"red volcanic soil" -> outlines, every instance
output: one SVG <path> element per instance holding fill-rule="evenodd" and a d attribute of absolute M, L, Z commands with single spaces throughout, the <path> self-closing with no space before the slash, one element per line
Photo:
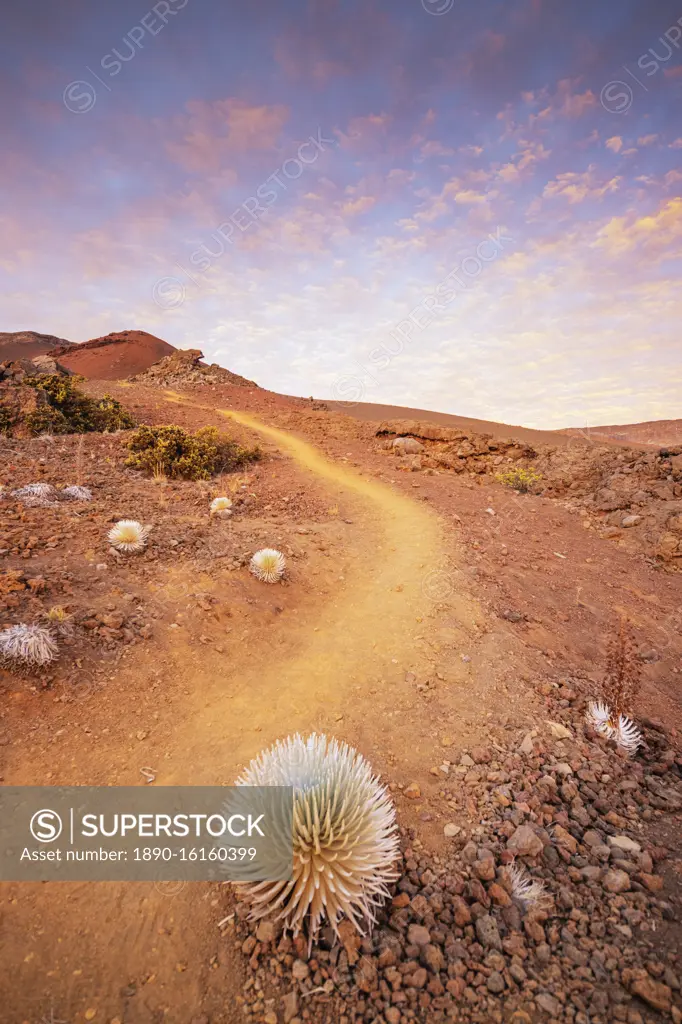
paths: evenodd
<path fill-rule="evenodd" d="M 112 333 L 104 337 L 91 340 L 77 345 L 53 348 L 50 353 L 63 365 L 74 372 L 88 378 L 103 380 L 112 380 L 123 379 L 146 370 L 152 365 L 175 351 L 174 347 L 162 340 L 144 331 L 132 330 Z"/>
<path fill-rule="evenodd" d="M 37 356 L 43 355 L 57 346 L 70 348 L 74 343 L 57 337 L 32 331 L 23 331 L 19 332 L 0 332 L 0 362 L 18 359 L 31 359 Z"/>

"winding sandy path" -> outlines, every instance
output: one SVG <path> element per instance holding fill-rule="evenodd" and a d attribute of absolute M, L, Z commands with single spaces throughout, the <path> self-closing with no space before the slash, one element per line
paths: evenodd
<path fill-rule="evenodd" d="M 318 601 L 305 563 L 293 566 L 292 586 L 309 590 L 294 616 L 272 616 L 269 636 L 257 645 L 231 641 L 227 656 L 204 646 L 183 629 L 170 629 L 166 645 L 141 650 L 123 667 L 107 701 L 107 721 L 115 721 L 116 707 L 136 703 L 146 724 L 154 706 L 153 687 L 161 675 L 163 700 L 142 754 L 121 735 L 102 736 L 89 757 L 77 732 L 71 729 L 58 748 L 59 761 L 30 762 L 32 776 L 44 777 L 49 769 L 60 782 L 91 781 L 104 764 L 109 784 L 131 784 L 141 757 L 159 768 L 158 784 L 219 784 L 232 782 L 242 765 L 279 737 L 297 731 L 329 731 L 359 747 L 381 771 L 393 765 L 398 779 L 424 778 L 446 718 L 457 720 L 457 707 L 476 705 L 468 686 L 445 691 L 436 704 L 417 699 L 408 668 L 422 678 L 429 674 L 429 642 L 443 624 L 423 586 L 429 575 L 453 566 L 444 553 L 453 549 L 439 518 L 422 504 L 357 471 L 326 459 L 314 446 L 247 413 L 210 409 L 169 393 L 168 400 L 225 417 L 269 440 L 323 486 L 352 516 L 344 549 L 331 553 L 324 595 Z M 164 887 L 143 883 L 55 883 L 48 885 L 6 885 L 5 926 L 12 943 L 0 943 L 0 957 L 13 974 L 4 1019 L 14 1024 L 51 1018 L 78 1022 L 145 1024 L 159 1020 L 182 1024 L 210 1018 L 211 1024 L 231 1024 L 242 1015 L 235 1010 L 244 960 L 215 926 L 224 913 L 224 893 L 208 883 Z M 481 615 L 474 601 L 453 592 L 447 595 L 448 630 L 471 631 Z M 198 588 L 196 569 L 189 563 L 173 569 L 188 594 Z M 216 587 L 233 596 L 239 587 L 218 572 Z M 255 587 L 255 580 L 242 581 L 238 586 Z"/>
<path fill-rule="evenodd" d="M 260 744 L 297 730 L 311 730 L 353 712 L 353 704 L 366 704 L 368 683 L 382 677 L 390 680 L 390 686 L 372 701 L 372 715 L 379 716 L 414 696 L 410 684 L 404 683 L 404 668 L 418 662 L 415 637 L 422 637 L 424 619 L 432 612 L 433 602 L 425 592 L 425 581 L 447 565 L 443 527 L 438 517 L 418 502 L 353 469 L 328 460 L 313 445 L 250 414 L 229 409 L 211 410 L 268 439 L 303 469 L 322 480 L 331 497 L 353 505 L 355 537 L 350 572 L 331 598 L 290 628 L 285 656 L 280 658 L 276 647 L 254 652 L 226 686 L 208 698 L 198 718 L 191 715 L 180 734 L 187 753 L 185 764 L 200 766 L 206 782 L 217 761 L 226 770 L 225 755 L 207 738 L 219 735 L 217 724 L 226 713 L 232 722 L 230 756 L 236 766 L 254 756 L 252 727 L 258 726 Z M 421 741 L 432 742 L 432 723 L 422 730 L 397 719 L 390 723 L 393 748 L 405 746 L 417 763 L 421 755 Z M 450 612 L 465 631 L 481 617 L 475 604 L 466 596 L 449 593 Z M 361 740 L 364 731 L 358 722 L 352 740 Z M 332 580 L 339 574 L 332 560 L 329 569 Z M 173 393 L 169 400 L 193 405 Z"/>

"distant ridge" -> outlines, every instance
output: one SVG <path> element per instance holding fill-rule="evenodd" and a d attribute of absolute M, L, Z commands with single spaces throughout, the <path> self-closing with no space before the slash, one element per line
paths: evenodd
<path fill-rule="evenodd" d="M 73 342 L 50 335 L 32 331 L 21 331 L 19 332 L 0 332 L 0 362 L 16 359 L 31 359 L 36 356 L 46 354 L 57 346 L 66 349 L 74 346 Z"/>
<path fill-rule="evenodd" d="M 596 427 L 574 428 L 565 428 L 558 432 L 562 434 L 575 437 L 580 436 L 595 442 L 602 440 L 616 441 L 640 445 L 662 446 L 667 445 L 682 445 L 682 419 L 666 420 L 646 421 L 641 423 L 617 425 L 604 425 Z"/>

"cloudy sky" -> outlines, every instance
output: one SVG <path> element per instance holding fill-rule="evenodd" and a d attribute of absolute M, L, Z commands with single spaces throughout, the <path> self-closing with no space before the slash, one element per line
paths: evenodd
<path fill-rule="evenodd" d="M 417 406 L 539 427 L 581 426 L 682 416 L 682 8 L 677 0 L 477 0 L 254 0 L 184 0 L 93 2 L 89 0 L 21 0 L 3 14 L 0 203 L 0 330 L 33 329 L 78 341 L 125 328 L 145 329 L 181 347 L 201 347 L 207 357 L 280 392 Z"/>

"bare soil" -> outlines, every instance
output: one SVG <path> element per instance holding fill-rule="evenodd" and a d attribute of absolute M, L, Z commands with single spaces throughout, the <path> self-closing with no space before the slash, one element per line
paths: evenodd
<path fill-rule="evenodd" d="M 606 636 L 622 608 L 634 623 L 642 659 L 641 714 L 681 726 L 682 640 L 676 618 L 682 605 L 682 573 L 667 572 L 584 529 L 576 515 L 551 498 L 515 495 L 486 477 L 406 472 L 373 438 L 375 425 L 256 389 L 225 386 L 178 393 L 108 382 L 89 384 L 93 392 L 111 391 L 146 422 L 220 426 L 243 441 L 261 440 L 266 458 L 248 473 L 205 484 L 148 480 L 123 467 L 125 435 L 3 442 L 2 483 L 14 487 L 39 479 L 92 487 L 92 504 L 25 509 L 15 502 L 1 502 L 0 566 L 24 584 L 0 605 L 0 626 L 62 603 L 73 614 L 79 630 L 53 671 L 36 678 L 1 674 L 0 769 L 3 784 L 146 784 L 143 769 L 153 769 L 155 784 L 228 784 L 258 751 L 290 732 L 327 731 L 355 745 L 394 788 L 400 822 L 415 830 L 426 851 L 444 851 L 443 825 L 451 812 L 440 802 L 437 769 L 445 750 L 468 751 L 485 740 L 492 726 L 522 732 L 543 711 L 542 682 L 576 676 L 600 685 Z M 244 959 L 217 927 L 225 913 L 227 890 L 207 884 L 170 885 L 96 883 L 25 885 L 2 884 L 2 1019 L 9 1024 L 40 1021 L 213 1024 L 240 1020 L 235 1001 L 245 978 Z M 104 538 L 110 523 L 125 516 L 152 526 L 148 550 L 138 557 L 114 558 Z M 248 556 L 263 545 L 284 551 L 291 571 L 285 584 L 267 587 L 248 574 Z M 209 519 L 209 499 L 227 491 L 236 499 L 236 514 L 227 522 Z M 419 786 L 424 800 L 408 800 L 401 792 L 411 782 Z"/>

